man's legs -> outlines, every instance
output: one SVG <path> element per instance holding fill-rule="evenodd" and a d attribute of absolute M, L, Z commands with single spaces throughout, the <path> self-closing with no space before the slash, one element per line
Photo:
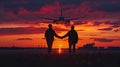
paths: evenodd
<path fill-rule="evenodd" d="M 71 44 L 69 44 L 69 53 L 71 53 Z"/>
<path fill-rule="evenodd" d="M 50 42 L 51 41 L 47 42 L 48 48 L 48 53 L 50 54 L 52 51 L 52 44 L 53 42 L 52 41 Z"/>
<path fill-rule="evenodd" d="M 77 52 L 76 51 L 76 48 L 74 43 L 73 45 L 73 53 Z"/>
<path fill-rule="evenodd" d="M 49 44 L 48 49 L 48 53 L 49 55 L 52 51 L 52 48 Z"/>

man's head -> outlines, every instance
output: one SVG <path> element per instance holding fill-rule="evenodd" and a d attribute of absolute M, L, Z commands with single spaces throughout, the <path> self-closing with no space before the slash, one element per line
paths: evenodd
<path fill-rule="evenodd" d="M 51 28 L 52 28 L 52 24 L 49 24 L 48 27 Z"/>
<path fill-rule="evenodd" d="M 71 26 L 71 29 L 74 29 L 74 26 Z"/>

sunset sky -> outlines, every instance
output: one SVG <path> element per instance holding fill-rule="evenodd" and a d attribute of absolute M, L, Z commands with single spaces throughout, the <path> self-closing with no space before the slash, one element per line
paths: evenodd
<path fill-rule="evenodd" d="M 95 43 L 95 46 L 99 47 L 118 46 L 120 47 L 120 0 L 0 0 L 0 47 L 10 47 L 14 45 L 14 46 L 19 47 L 38 47 L 38 45 L 41 46 L 46 46 L 46 43 L 44 35 L 46 29 L 47 31 L 48 27 L 48 24 L 53 24 L 53 28 L 56 32 L 58 35 L 62 36 L 66 34 L 70 29 L 71 25 L 74 25 L 79 37 L 79 41 L 76 46 L 79 47 L 80 47 L 88 43 Z M 58 24 L 53 23 L 53 21 L 42 19 L 41 17 L 55 18 L 59 17 L 60 13 L 60 5 L 62 5 L 64 18 L 65 17 L 70 18 L 79 18 L 79 20 L 75 20 L 70 22 L 70 24 L 63 24 L 65 22 L 62 22 L 62 24 Z M 59 46 L 63 48 L 68 48 L 68 38 L 60 39 L 55 37 L 55 42 L 54 40 L 53 48 L 58 48 Z"/>

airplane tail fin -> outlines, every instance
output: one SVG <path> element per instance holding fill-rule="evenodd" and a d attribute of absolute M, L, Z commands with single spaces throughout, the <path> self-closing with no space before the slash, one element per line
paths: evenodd
<path fill-rule="evenodd" d="M 63 12 L 62 5 L 60 5 L 61 16 L 63 16 Z"/>

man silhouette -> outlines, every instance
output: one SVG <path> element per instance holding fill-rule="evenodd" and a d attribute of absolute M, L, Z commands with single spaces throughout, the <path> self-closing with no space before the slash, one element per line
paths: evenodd
<path fill-rule="evenodd" d="M 69 53 L 71 53 L 71 49 L 73 45 L 73 50 L 74 54 L 76 51 L 76 47 L 75 49 L 76 44 L 78 41 L 78 35 L 76 31 L 74 30 L 74 26 L 71 26 L 71 30 L 66 33 L 68 34 L 66 34 L 61 38 L 64 38 L 68 36 L 69 48 Z"/>
<path fill-rule="evenodd" d="M 62 37 L 58 36 L 52 28 L 52 24 L 49 24 L 48 27 L 49 27 L 45 32 L 45 36 L 48 48 L 48 53 L 50 54 L 52 51 L 52 45 L 54 40 L 54 36 L 59 37 L 57 38 L 61 38 Z"/>

